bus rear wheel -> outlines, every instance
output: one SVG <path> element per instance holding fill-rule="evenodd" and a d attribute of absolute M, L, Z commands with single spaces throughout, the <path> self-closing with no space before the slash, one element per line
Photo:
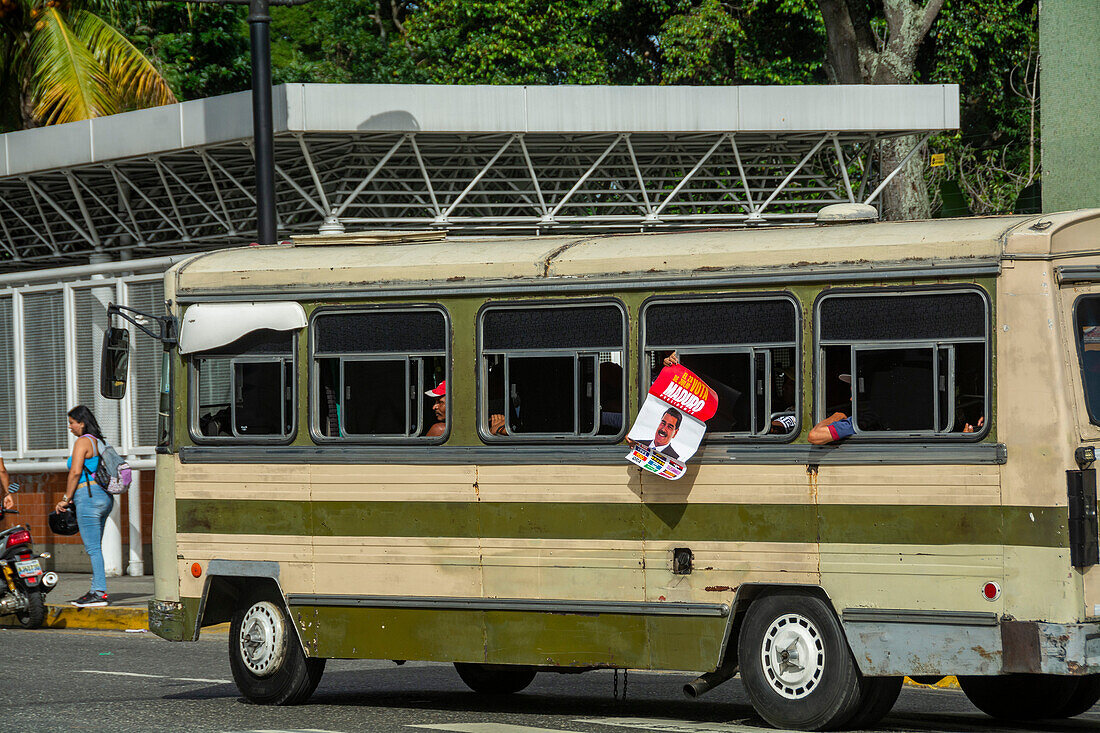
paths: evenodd
<path fill-rule="evenodd" d="M 827 730 L 842 727 L 858 714 L 865 699 L 864 686 L 838 622 L 831 608 L 819 598 L 795 592 L 784 592 L 758 598 L 748 607 L 738 639 L 738 656 L 741 678 L 755 710 L 770 724 L 780 729 Z M 876 697 L 878 708 L 868 699 L 868 718 L 880 708 L 884 701 Z"/>
<path fill-rule="evenodd" d="M 1020 721 L 1059 718 L 1077 714 L 1068 712 L 1079 687 L 1080 678 L 1074 677 L 1036 674 L 1012 674 L 987 676 L 959 676 L 958 681 L 964 693 L 975 707 L 996 719 Z M 1084 701 L 1077 700 L 1078 706 Z"/>
<path fill-rule="evenodd" d="M 236 611 L 231 622 L 229 638 L 229 652 L 232 675 L 240 692 L 251 702 L 268 705 L 294 705 L 306 701 L 317 687 L 325 668 L 325 659 L 308 659 L 297 639 L 292 623 L 281 600 L 267 594 L 255 596 Z"/>
<path fill-rule="evenodd" d="M 454 665 L 462 681 L 471 689 L 479 693 L 497 695 L 513 694 L 521 691 L 531 684 L 536 674 L 535 670 L 528 667 L 509 665 L 498 665 L 474 663 L 464 663 L 456 662 Z"/>

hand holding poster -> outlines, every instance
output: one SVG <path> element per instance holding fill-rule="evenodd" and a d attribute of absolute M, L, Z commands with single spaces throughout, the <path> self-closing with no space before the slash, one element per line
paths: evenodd
<path fill-rule="evenodd" d="M 704 423 L 714 415 L 717 409 L 717 395 L 699 377 L 683 366 L 677 364 L 664 367 L 652 385 L 628 436 L 633 448 L 626 458 L 646 470 L 669 479 L 678 479 L 685 470 L 684 464 L 697 450 L 706 428 Z"/>

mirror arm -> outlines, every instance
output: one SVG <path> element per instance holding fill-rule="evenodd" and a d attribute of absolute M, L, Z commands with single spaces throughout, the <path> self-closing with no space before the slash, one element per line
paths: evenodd
<path fill-rule="evenodd" d="M 109 304 L 107 309 L 108 323 L 112 316 L 116 316 L 132 324 L 150 337 L 159 341 L 166 346 L 177 344 L 176 329 L 177 319 L 173 316 L 154 316 L 132 308 L 115 304 Z M 144 318 L 155 320 L 159 327 L 159 332 L 155 332 L 148 328 L 128 313 L 132 313 Z"/>

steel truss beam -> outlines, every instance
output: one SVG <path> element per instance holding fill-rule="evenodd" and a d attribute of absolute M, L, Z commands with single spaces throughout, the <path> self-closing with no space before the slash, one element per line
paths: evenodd
<path fill-rule="evenodd" d="M 443 228 L 463 234 L 647 229 L 808 221 L 827 203 L 874 202 L 896 170 L 881 170 L 877 152 L 882 133 L 517 133 L 306 133 L 280 134 L 275 141 L 279 234 L 315 233 L 326 219 L 349 228 Z M 254 158 L 249 145 L 239 141 L 0 179 L 0 270 L 59 264 L 96 252 L 123 252 L 139 257 L 251 242 L 255 233 Z M 913 135 L 923 143 L 925 130 L 891 132 L 890 136 Z"/>

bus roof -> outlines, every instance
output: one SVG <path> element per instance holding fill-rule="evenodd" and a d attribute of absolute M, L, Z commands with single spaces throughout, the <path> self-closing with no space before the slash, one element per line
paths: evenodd
<path fill-rule="evenodd" d="M 906 272 L 910 278 L 922 270 L 945 272 L 967 266 L 997 265 L 1004 256 L 1046 257 L 1052 254 L 1100 249 L 1100 209 L 1039 216 L 1012 216 L 853 224 L 766 227 L 660 233 L 542 236 L 402 242 L 382 241 L 372 244 L 319 245 L 314 237 L 307 247 L 287 244 L 226 249 L 199 255 L 172 268 L 165 297 L 224 295 L 243 298 L 251 294 L 388 291 L 417 287 L 437 289 L 499 286 L 508 284 L 604 282 L 714 279 L 720 275 L 828 278 L 831 272 L 851 271 Z"/>

